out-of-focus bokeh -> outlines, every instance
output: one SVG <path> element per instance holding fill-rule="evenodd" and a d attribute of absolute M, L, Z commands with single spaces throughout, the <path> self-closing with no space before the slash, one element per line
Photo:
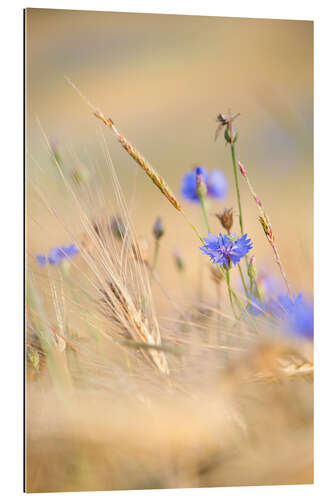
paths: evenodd
<path fill-rule="evenodd" d="M 182 219 L 121 148 L 110 131 L 94 118 L 92 112 L 64 78 L 69 77 L 95 106 L 113 119 L 122 133 L 127 136 L 165 178 L 175 192 L 179 195 L 181 176 L 195 165 L 203 165 L 210 169 L 222 169 L 230 183 L 229 193 L 225 202 L 211 205 L 210 214 L 236 204 L 230 152 L 222 137 L 214 144 L 217 113 L 230 110 L 242 113 L 235 123 L 239 136 L 236 146 L 237 156 L 247 167 L 250 178 L 269 215 L 276 233 L 282 259 L 295 291 L 312 292 L 313 244 L 313 23 L 306 21 L 265 20 L 208 17 L 33 9 L 27 9 L 26 21 L 28 198 L 28 249 L 30 257 L 60 243 L 61 226 L 35 197 L 35 192 L 29 185 L 38 185 L 61 213 L 63 205 L 62 190 L 55 186 L 55 168 L 49 157 L 42 131 L 56 144 L 66 161 L 82 163 L 89 168 L 104 161 L 101 143 L 103 134 L 132 212 L 139 234 L 151 236 L 151 228 L 158 214 L 165 220 L 166 232 L 160 254 L 167 264 L 159 269 L 162 279 L 175 288 L 180 279 L 168 271 L 174 245 L 180 248 L 192 277 L 196 279 L 199 254 L 197 243 Z M 257 218 L 257 211 L 244 182 L 240 179 L 246 230 L 254 241 L 258 267 L 274 266 L 271 252 Z M 199 207 L 188 206 L 187 211 L 202 225 Z M 219 230 L 218 221 L 210 217 L 214 233 Z"/>

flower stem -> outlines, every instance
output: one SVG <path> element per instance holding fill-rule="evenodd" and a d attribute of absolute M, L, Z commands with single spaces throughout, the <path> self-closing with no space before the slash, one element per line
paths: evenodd
<path fill-rule="evenodd" d="M 237 167 L 235 149 L 234 144 L 231 143 L 231 152 L 232 158 L 233 168 L 235 183 L 237 197 L 239 214 L 239 221 L 241 233 L 242 237 L 244 235 L 244 231 L 241 200 L 240 194 L 238 178 L 238 171 Z M 242 276 L 242 272 L 240 268 L 240 272 L 242 281 L 246 295 L 248 296 L 248 292 L 245 283 L 244 276 Z M 249 268 L 249 263 L 247 255 L 245 257 L 246 267 L 247 265 L 247 271 Z M 254 279 L 254 283 L 257 289 L 257 287 L 256 282 Z"/>
<path fill-rule="evenodd" d="M 238 268 L 240 275 L 244 290 L 246 296 L 248 296 L 248 292 L 245 281 L 244 275 L 240 264 L 238 264 Z"/>
<path fill-rule="evenodd" d="M 210 229 L 208 219 L 206 205 L 204 196 L 200 196 L 200 200 L 202 212 L 204 220 L 208 233 L 210 233 Z"/>
<path fill-rule="evenodd" d="M 154 254 L 153 259 L 153 263 L 151 268 L 151 272 L 153 273 L 156 267 L 159 253 L 159 247 L 160 247 L 159 243 L 159 239 L 155 239 Z"/>
<path fill-rule="evenodd" d="M 230 302 L 235 319 L 239 320 L 240 319 L 237 315 L 234 306 L 232 297 L 233 293 L 235 295 L 231 288 L 230 283 L 230 272 L 227 268 L 225 275 L 227 285 L 228 289 L 228 293 Z"/>
<path fill-rule="evenodd" d="M 236 191 L 238 204 L 239 218 L 239 222 L 242 236 L 244 235 L 243 220 L 242 214 L 242 210 L 240 194 L 238 178 L 238 174 L 236 160 L 234 144 L 231 144 L 231 149 L 233 168 Z"/>

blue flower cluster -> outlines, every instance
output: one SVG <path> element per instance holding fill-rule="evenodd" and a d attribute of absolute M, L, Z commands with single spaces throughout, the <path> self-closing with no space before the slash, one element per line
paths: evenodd
<path fill-rule="evenodd" d="M 194 170 L 184 175 L 182 182 L 181 192 L 183 197 L 187 200 L 191 202 L 199 202 L 200 199 L 197 193 L 197 169 L 200 169 L 200 173 L 207 187 L 207 196 L 213 198 L 220 199 L 224 198 L 227 192 L 227 182 L 225 177 L 223 173 L 218 170 L 208 173 L 206 169 L 202 167 L 195 167 Z"/>
<path fill-rule="evenodd" d="M 37 261 L 40 266 L 44 266 L 48 263 L 52 265 L 60 265 L 63 260 L 67 260 L 73 257 L 80 252 L 77 247 L 73 242 L 68 246 L 60 246 L 52 248 L 47 256 L 42 254 L 36 254 Z"/>
<path fill-rule="evenodd" d="M 280 295 L 277 300 L 269 300 L 261 304 L 256 297 L 251 297 L 251 301 L 256 305 L 249 304 L 247 308 L 247 311 L 254 315 L 261 315 L 265 311 L 280 319 L 286 329 L 290 333 L 309 339 L 313 339 L 314 327 L 314 313 L 313 304 L 303 298 L 302 294 L 292 297 L 287 294 L 285 295 Z M 254 306 L 258 305 L 260 309 L 259 309 Z"/>
<path fill-rule="evenodd" d="M 253 247 L 251 240 L 250 240 L 245 233 L 241 238 L 237 238 L 236 235 L 222 235 L 221 233 L 217 236 L 209 234 L 208 237 L 203 239 L 206 244 L 200 248 L 203 253 L 209 256 L 212 262 L 219 265 L 229 270 L 230 265 L 232 264 L 236 265 Z"/>

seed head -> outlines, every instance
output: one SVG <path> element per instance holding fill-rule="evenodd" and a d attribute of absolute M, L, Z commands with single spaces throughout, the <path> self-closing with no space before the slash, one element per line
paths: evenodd
<path fill-rule="evenodd" d="M 264 216 L 260 216 L 259 219 L 260 222 L 266 235 L 266 236 L 270 242 L 274 242 L 274 236 L 272 230 L 272 226 L 271 228 L 270 222 L 267 216 L 266 215 Z"/>
<path fill-rule="evenodd" d="M 231 208 L 229 209 L 225 208 L 224 212 L 219 214 L 218 212 L 216 215 L 216 216 L 220 222 L 224 229 L 226 229 L 228 233 L 229 234 L 233 224 L 233 209 Z"/>

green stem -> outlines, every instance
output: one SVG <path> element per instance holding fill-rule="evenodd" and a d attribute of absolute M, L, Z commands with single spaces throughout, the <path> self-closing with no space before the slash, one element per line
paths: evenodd
<path fill-rule="evenodd" d="M 242 212 L 241 202 L 239 186 L 238 177 L 238 173 L 236 161 L 235 151 L 234 144 L 231 144 L 231 149 L 233 168 L 236 191 L 238 204 L 239 218 L 240 227 L 242 236 L 244 235 L 243 221 Z"/>
<path fill-rule="evenodd" d="M 242 209 L 240 193 L 239 187 L 238 176 L 238 171 L 237 167 L 235 149 L 234 144 L 231 144 L 231 151 L 233 167 L 236 191 L 238 204 L 239 217 L 239 221 L 241 233 L 242 237 L 244 234 L 244 229 L 243 222 Z M 246 254 L 245 259 L 247 269 L 249 269 L 249 264 L 248 257 Z M 255 285 L 257 289 L 256 280 L 253 281 Z M 243 287 L 245 281 L 243 281 L 244 277 L 243 277 L 242 281 L 243 283 Z M 248 292 L 246 292 L 247 297 L 248 296 Z"/>
<path fill-rule="evenodd" d="M 236 298 L 236 294 L 232 291 L 230 284 L 230 274 L 229 270 L 226 270 L 226 274 L 225 276 L 228 289 L 228 293 L 230 302 L 232 309 L 234 315 L 236 320 L 237 320 L 241 319 L 237 316 L 234 306 L 232 296 L 234 294 Z"/>
<path fill-rule="evenodd" d="M 151 270 L 153 272 L 155 270 L 158 258 L 159 252 L 159 239 L 155 239 L 155 243 L 154 252 L 153 262 Z"/>
<path fill-rule="evenodd" d="M 246 285 L 245 280 L 242 269 L 240 264 L 238 264 L 238 268 L 240 275 L 244 290 L 246 296 L 248 296 L 248 291 Z"/>
<path fill-rule="evenodd" d="M 251 299 L 253 295 L 254 283 L 253 278 L 250 278 L 250 295 Z"/>
<path fill-rule="evenodd" d="M 205 197 L 203 196 L 198 197 L 200 198 L 201 207 L 205 224 L 207 229 L 208 233 L 210 233 L 210 229 L 208 219 L 206 205 L 205 201 Z"/>

